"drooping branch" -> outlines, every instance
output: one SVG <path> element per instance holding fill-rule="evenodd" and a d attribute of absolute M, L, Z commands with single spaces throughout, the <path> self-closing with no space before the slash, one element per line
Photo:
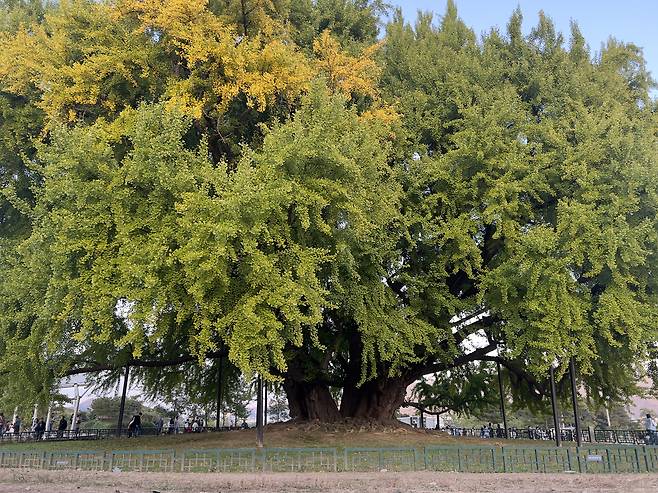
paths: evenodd
<path fill-rule="evenodd" d="M 525 370 L 517 364 L 512 361 L 506 359 L 499 356 L 490 355 L 486 355 L 479 360 L 483 361 L 489 361 L 499 363 L 521 380 L 525 380 L 531 388 L 536 389 L 541 395 L 546 396 L 550 395 L 547 386 L 547 385 L 537 380 L 535 376 Z"/>
<path fill-rule="evenodd" d="M 122 364 L 107 364 L 99 363 L 81 367 L 69 369 L 61 375 L 64 376 L 69 376 L 86 373 L 97 373 L 103 371 L 115 371 L 128 365 L 132 367 L 157 368 L 176 366 L 194 361 L 199 358 L 193 354 L 170 359 L 158 360 L 148 360 L 132 359 Z M 228 354 L 226 350 L 221 350 L 208 353 L 203 357 L 208 358 L 216 358 L 221 356 L 225 356 Z"/>

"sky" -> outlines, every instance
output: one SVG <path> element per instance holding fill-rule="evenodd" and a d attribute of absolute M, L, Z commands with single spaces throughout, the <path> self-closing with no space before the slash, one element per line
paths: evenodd
<path fill-rule="evenodd" d="M 568 38 L 570 19 L 576 20 L 592 52 L 599 51 L 602 43 L 612 36 L 622 41 L 634 43 L 643 49 L 647 65 L 654 78 L 658 78 L 658 0 L 479 0 L 455 0 L 460 18 L 478 34 L 488 31 L 492 26 L 497 26 L 504 31 L 508 20 L 513 10 L 520 5 L 524 18 L 524 32 L 528 32 L 537 22 L 537 15 L 540 10 L 552 18 L 557 28 Z M 414 21 L 417 11 L 433 11 L 439 16 L 445 12 L 446 0 L 388 0 L 392 4 L 401 7 L 407 21 Z"/>

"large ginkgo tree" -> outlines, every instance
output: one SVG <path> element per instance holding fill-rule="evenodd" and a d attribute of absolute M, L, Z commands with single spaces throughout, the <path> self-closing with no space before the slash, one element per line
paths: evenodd
<path fill-rule="evenodd" d="M 220 357 L 226 356 L 237 370 L 283 382 L 293 418 L 332 421 L 347 418 L 390 420 L 405 399 L 407 387 L 421 377 L 486 360 L 503 364 L 517 399 L 545 394 L 545 373 L 555 361 L 563 371 L 571 358 L 577 361 L 581 383 L 590 396 L 624 400 L 644 375 L 657 337 L 656 271 L 658 256 L 658 170 L 656 102 L 649 96 L 653 84 L 638 48 L 612 40 L 593 56 L 575 24 L 567 43 L 543 14 L 529 36 L 522 35 L 520 10 L 513 13 L 505 34 L 494 30 L 478 38 L 458 17 L 452 1 L 438 24 L 427 13 L 412 27 L 394 14 L 381 41 L 375 38 L 379 2 L 340 2 L 345 15 L 331 21 L 331 2 L 248 2 L 184 2 L 177 0 L 94 2 L 64 1 L 37 15 L 25 9 L 4 27 L 0 45 L 0 101 L 6 108 L 1 135 L 17 135 L 16 145 L 0 144 L 3 160 L 3 210 L 11 211 L 1 244 L 0 317 L 2 371 L 14 383 L 3 388 L 2 400 L 11 402 L 20 387 L 45 400 L 61 375 L 93 371 L 110 380 L 128 364 L 153 396 L 183 384 L 183 365 L 195 365 L 194 378 L 212 380 Z"/>

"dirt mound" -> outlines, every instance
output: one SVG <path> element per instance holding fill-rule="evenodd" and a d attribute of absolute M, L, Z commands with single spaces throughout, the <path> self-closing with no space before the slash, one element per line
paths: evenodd
<path fill-rule="evenodd" d="M 282 430 L 296 432 L 341 434 L 362 433 L 385 433 L 403 435 L 408 435 L 434 433 L 443 433 L 432 430 L 418 429 L 396 420 L 392 420 L 387 422 L 381 422 L 366 420 L 347 419 L 337 422 L 329 423 L 317 421 L 290 421 L 281 423 L 267 424 L 266 431 Z"/>

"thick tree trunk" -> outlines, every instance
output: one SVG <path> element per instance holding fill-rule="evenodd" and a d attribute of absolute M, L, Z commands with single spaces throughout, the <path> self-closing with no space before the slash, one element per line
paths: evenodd
<path fill-rule="evenodd" d="M 298 420 L 318 420 L 324 422 L 332 422 L 339 421 L 341 417 L 335 401 L 332 396 L 327 385 L 311 382 L 296 381 L 291 379 L 286 379 L 284 382 L 284 389 L 288 399 L 290 414 L 290 418 Z"/>
<path fill-rule="evenodd" d="M 365 383 L 359 387 L 355 385 L 347 385 L 344 389 L 340 409 L 341 417 L 368 421 L 387 422 L 395 420 L 395 412 L 404 404 L 407 385 L 407 380 L 401 377 L 380 377 L 376 379 Z"/>

